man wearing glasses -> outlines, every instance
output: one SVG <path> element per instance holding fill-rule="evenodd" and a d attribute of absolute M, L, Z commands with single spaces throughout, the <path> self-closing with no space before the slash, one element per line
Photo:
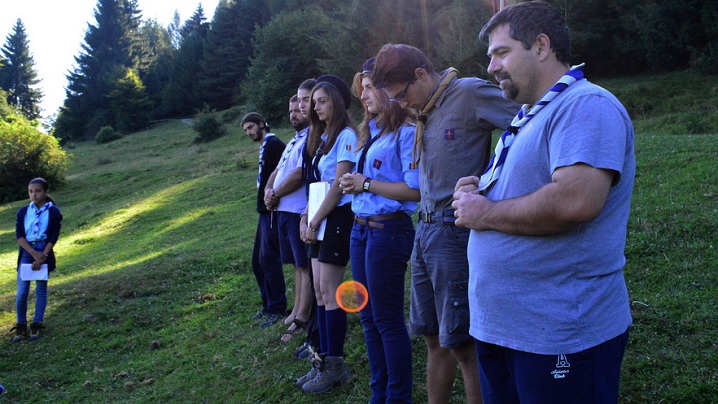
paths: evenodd
<path fill-rule="evenodd" d="M 419 169 L 421 198 L 418 223 L 412 257 L 412 280 L 410 324 L 413 335 L 423 335 L 428 349 L 427 368 L 427 386 L 430 403 L 449 402 L 457 363 L 461 369 L 468 403 L 475 403 L 481 400 L 474 343 L 469 333 L 468 276 L 467 248 L 469 229 L 455 226 L 454 212 L 451 207 L 455 185 L 459 178 L 483 172 L 490 156 L 491 136 L 494 129 L 506 129 L 520 106 L 504 99 L 500 88 L 484 80 L 476 78 L 459 78 L 456 69 L 450 68 L 440 73 L 436 71 L 432 63 L 422 51 L 412 46 L 401 44 L 386 44 L 377 55 L 372 78 L 375 87 L 384 90 L 392 102 L 419 111 L 413 158 Z"/>

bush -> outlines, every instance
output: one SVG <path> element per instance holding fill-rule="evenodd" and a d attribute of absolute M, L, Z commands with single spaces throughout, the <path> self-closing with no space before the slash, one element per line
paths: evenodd
<path fill-rule="evenodd" d="M 223 123 L 228 124 L 237 121 L 243 117 L 246 112 L 244 106 L 235 106 L 226 110 L 222 113 L 222 117 L 221 119 Z"/>
<path fill-rule="evenodd" d="M 206 143 L 224 136 L 228 134 L 228 130 L 211 112 L 207 107 L 206 107 L 193 118 L 192 129 L 197 132 L 198 136 L 193 141 L 195 144 L 200 143 Z"/>
<path fill-rule="evenodd" d="M 29 123 L 26 119 L 17 116 L 0 119 L 0 202 L 7 202 L 27 198 L 27 185 L 32 178 L 41 177 L 49 182 L 51 189 L 59 187 L 64 181 L 69 162 L 69 155 L 61 149 L 58 140 L 52 135 L 42 133 Z"/>
<path fill-rule="evenodd" d="M 103 144 L 111 142 L 118 139 L 122 138 L 122 134 L 117 131 L 111 126 L 103 126 L 98 132 L 95 139 L 98 144 Z"/>

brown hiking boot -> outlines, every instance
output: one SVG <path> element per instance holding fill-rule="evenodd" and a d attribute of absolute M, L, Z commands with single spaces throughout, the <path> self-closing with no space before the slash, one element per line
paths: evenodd
<path fill-rule="evenodd" d="M 11 342 L 19 342 L 23 340 L 27 334 L 27 323 L 17 323 L 17 324 L 9 330 L 12 331 L 10 332 L 15 331 L 15 336 L 12 337 Z"/>

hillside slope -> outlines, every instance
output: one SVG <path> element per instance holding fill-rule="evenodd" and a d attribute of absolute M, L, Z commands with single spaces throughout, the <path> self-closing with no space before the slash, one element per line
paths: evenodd
<path fill-rule="evenodd" d="M 52 194 L 65 215 L 61 238 L 57 245 L 58 271 L 51 278 L 46 334 L 39 342 L 12 344 L 0 341 L 0 383 L 7 388 L 6 402 L 50 401 L 55 402 L 316 402 L 290 385 L 309 368 L 291 357 L 299 338 L 285 345 L 279 341 L 283 325 L 261 330 L 248 318 L 261 305 L 249 262 L 255 232 L 256 159 L 258 147 L 232 125 L 228 136 L 208 144 L 193 145 L 194 132 L 181 121 L 167 121 L 109 144 L 79 143 L 68 150 L 74 159 L 66 187 Z M 654 100 L 653 114 L 636 121 L 638 170 L 628 237 L 626 274 L 635 320 L 624 364 L 621 402 L 709 402 L 718 397 L 718 301 L 718 255 L 716 243 L 718 224 L 718 129 L 694 134 L 667 134 L 650 125 L 673 114 L 693 114 L 692 107 L 716 108 L 718 97 L 715 80 L 702 86 L 700 105 L 688 104 L 691 77 L 667 76 L 625 80 L 600 82 L 638 105 Z M 26 200 L 0 206 L 0 326 L 7 330 L 14 322 L 16 244 L 14 238 L 14 214 Z M 358 316 L 350 315 L 346 355 L 356 374 L 353 382 L 318 398 L 325 402 L 365 402 L 370 393 L 368 368 Z M 414 401 L 427 402 L 424 380 L 425 350 L 421 339 L 414 339 Z M 458 380 L 451 402 L 463 402 L 461 384 Z M 279 136 L 287 141 L 291 131 L 282 129 Z M 650 94 L 665 86 L 663 97 Z M 292 271 L 286 271 L 290 294 Z"/>

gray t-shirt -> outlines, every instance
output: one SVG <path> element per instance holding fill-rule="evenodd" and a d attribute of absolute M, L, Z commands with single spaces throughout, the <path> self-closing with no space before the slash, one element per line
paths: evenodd
<path fill-rule="evenodd" d="M 631 322 L 627 290 L 622 271 L 625 261 L 624 252 L 635 170 L 634 133 L 629 116 L 618 100 L 607 91 L 582 79 L 570 86 L 521 129 L 510 149 L 500 177 L 487 194 L 488 199 L 497 201 L 526 195 L 551 182 L 551 175 L 557 168 L 582 163 L 616 172 L 606 203 L 598 217 L 563 233 L 547 236 L 524 236 L 507 234 L 496 231 L 471 231 L 468 254 L 470 268 L 469 293 L 471 316 L 470 334 L 482 341 L 522 351 L 540 354 L 566 354 L 579 352 L 609 340 L 625 332 Z"/>
<path fill-rule="evenodd" d="M 425 127 L 421 159 L 419 163 L 421 200 L 420 209 L 424 212 L 439 212 L 443 210 L 450 209 L 455 185 L 459 178 L 472 175 L 480 175 L 486 167 L 490 153 L 492 131 L 497 128 L 504 129 L 508 126 L 518 110 L 520 106 L 505 99 L 499 87 L 479 78 L 459 78 L 452 81 L 437 101 L 433 110 L 429 112 Z M 434 90 L 449 71 L 444 71 Z"/>

